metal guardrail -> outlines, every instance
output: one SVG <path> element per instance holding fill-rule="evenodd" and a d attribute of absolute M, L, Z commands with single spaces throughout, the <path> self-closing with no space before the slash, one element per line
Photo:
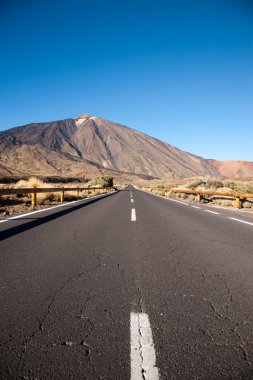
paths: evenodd
<path fill-rule="evenodd" d="M 83 188 L 85 187 L 72 188 L 62 187 L 60 188 L 22 188 L 16 189 L 18 188 L 6 189 L 0 189 L 0 197 L 3 195 L 16 195 L 31 194 L 32 198 L 31 200 L 31 204 L 32 208 L 36 207 L 37 203 L 37 194 L 40 193 L 51 193 L 60 192 L 60 202 L 64 201 L 65 192 L 77 191 L 78 193 L 83 191 L 87 191 L 89 195 L 89 193 L 93 190 L 102 190 L 108 192 L 113 190 L 116 191 L 116 187 L 89 187 Z"/>
<path fill-rule="evenodd" d="M 203 190 L 183 189 L 168 188 L 164 188 L 162 189 L 154 189 L 157 191 L 169 191 L 175 193 L 191 194 L 197 196 L 196 201 L 199 202 L 204 199 L 205 195 L 209 196 L 213 196 L 226 197 L 235 198 L 236 202 L 236 207 L 241 208 L 242 206 L 242 202 L 249 198 L 249 199 L 253 198 L 253 194 L 249 193 L 228 192 L 224 193 L 208 190 Z"/>

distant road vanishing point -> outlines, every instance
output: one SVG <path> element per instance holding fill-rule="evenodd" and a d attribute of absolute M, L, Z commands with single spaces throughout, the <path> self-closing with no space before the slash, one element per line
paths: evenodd
<path fill-rule="evenodd" d="M 163 198 L 129 187 L 124 190 L 62 205 L 45 211 L 33 212 L 13 218 L 0 220 L 0 295 L 0 379 L 117 379 L 121 380 L 194 379 L 253 379 L 253 217 L 241 217 L 240 211 L 209 208 L 205 205 L 193 206 L 187 203 Z"/>

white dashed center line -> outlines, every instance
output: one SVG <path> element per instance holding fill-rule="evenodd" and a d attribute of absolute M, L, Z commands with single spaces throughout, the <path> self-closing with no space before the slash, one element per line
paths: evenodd
<path fill-rule="evenodd" d="M 131 221 L 136 221 L 136 212 L 134 208 L 131 210 Z"/>
<path fill-rule="evenodd" d="M 131 312 L 130 317 L 130 330 L 131 352 L 131 380 L 159 380 L 159 372 L 156 366 L 156 358 L 151 328 L 148 316 L 146 313 L 137 313 Z"/>
<path fill-rule="evenodd" d="M 209 210 L 203 210 L 206 212 L 212 213 L 213 214 L 220 215 L 220 213 Z"/>
<path fill-rule="evenodd" d="M 253 223 L 249 222 L 239 219 L 231 217 L 229 217 L 229 219 L 240 222 L 245 224 L 252 225 L 253 227 Z"/>
<path fill-rule="evenodd" d="M 192 205 L 192 207 L 197 209 L 201 209 L 201 207 Z"/>

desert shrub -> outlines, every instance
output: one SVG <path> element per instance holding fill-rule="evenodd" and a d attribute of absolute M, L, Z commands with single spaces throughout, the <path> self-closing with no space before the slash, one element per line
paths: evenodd
<path fill-rule="evenodd" d="M 253 183 L 251 182 L 242 182 L 240 186 L 240 190 L 238 189 L 237 191 L 241 191 L 247 193 L 251 193 L 252 195 L 253 191 Z"/>
<path fill-rule="evenodd" d="M 238 181 L 226 180 L 223 182 L 224 186 L 228 187 L 233 190 L 237 192 L 253 193 L 253 183 L 252 181 L 248 181 L 242 182 L 244 181 Z"/>
<path fill-rule="evenodd" d="M 105 176 L 101 177 L 98 177 L 89 182 L 89 186 L 91 187 L 95 186 L 100 187 L 112 187 L 113 185 L 113 177 Z"/>
<path fill-rule="evenodd" d="M 233 206 L 233 200 L 225 199 L 214 199 L 212 200 L 213 204 L 214 204 L 222 206 L 230 207 Z"/>
<path fill-rule="evenodd" d="M 223 186 L 229 188 L 233 190 L 235 189 L 235 182 L 231 180 L 224 180 L 223 182 Z"/>
<path fill-rule="evenodd" d="M 80 194 L 79 196 L 77 191 L 73 191 L 69 192 L 68 191 L 64 193 L 64 200 L 69 201 L 76 200 L 80 198 Z"/>
<path fill-rule="evenodd" d="M 233 200 L 225 199 L 220 201 L 222 202 L 221 203 L 223 206 L 232 207 L 234 202 Z"/>
<path fill-rule="evenodd" d="M 54 193 L 46 193 L 44 194 L 45 198 L 43 202 L 44 204 L 45 202 L 46 201 L 50 201 L 48 202 L 57 201 L 59 202 L 60 200 L 60 192 L 56 192 Z"/>
<path fill-rule="evenodd" d="M 102 194 L 105 192 L 102 190 L 97 190 L 93 191 L 90 195 L 91 196 L 100 195 L 98 194 Z"/>
<path fill-rule="evenodd" d="M 206 187 L 209 188 L 216 188 L 214 189 L 222 188 L 223 186 L 223 182 L 219 180 L 215 179 L 208 179 L 206 183 Z"/>
<path fill-rule="evenodd" d="M 206 181 L 202 180 L 196 180 L 194 181 L 189 183 L 184 186 L 185 188 L 190 189 L 195 189 L 200 186 L 204 185 L 204 186 L 206 185 Z"/>
<path fill-rule="evenodd" d="M 242 207 L 245 208 L 253 208 L 253 203 L 249 201 L 245 200 L 247 201 L 242 202 Z"/>
<path fill-rule="evenodd" d="M 45 183 L 41 180 L 36 177 L 31 177 L 27 180 L 21 180 L 16 183 L 15 187 L 18 188 L 44 188 L 53 187 Z M 37 202 L 39 203 L 43 203 L 47 198 L 47 193 L 38 193 L 37 196 Z M 26 195 L 26 197 L 29 197 L 29 195 Z"/>
<path fill-rule="evenodd" d="M 214 199 L 213 198 L 212 203 L 216 205 L 221 205 L 222 204 L 222 200 L 220 199 Z"/>
<path fill-rule="evenodd" d="M 16 183 L 15 187 L 20 188 L 41 188 L 50 187 L 47 185 L 41 180 L 35 177 L 31 177 L 27 180 L 21 180 Z"/>
<path fill-rule="evenodd" d="M 221 187 L 223 188 L 218 188 L 217 191 L 219 193 L 221 193 L 221 195 L 225 193 L 230 193 L 234 191 L 230 188 L 228 187 Z"/>

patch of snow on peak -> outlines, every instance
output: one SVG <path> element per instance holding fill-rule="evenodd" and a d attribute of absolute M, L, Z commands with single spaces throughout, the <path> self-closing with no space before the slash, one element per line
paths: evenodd
<path fill-rule="evenodd" d="M 77 126 L 80 126 L 81 125 L 88 120 L 92 119 L 93 120 L 99 118 L 97 117 L 91 117 L 91 116 L 87 114 L 82 114 L 84 115 L 81 115 L 75 119 L 75 122 Z"/>
<path fill-rule="evenodd" d="M 77 126 L 81 125 L 81 124 L 87 120 L 88 119 L 78 118 L 80 119 L 76 119 L 75 122 Z"/>

